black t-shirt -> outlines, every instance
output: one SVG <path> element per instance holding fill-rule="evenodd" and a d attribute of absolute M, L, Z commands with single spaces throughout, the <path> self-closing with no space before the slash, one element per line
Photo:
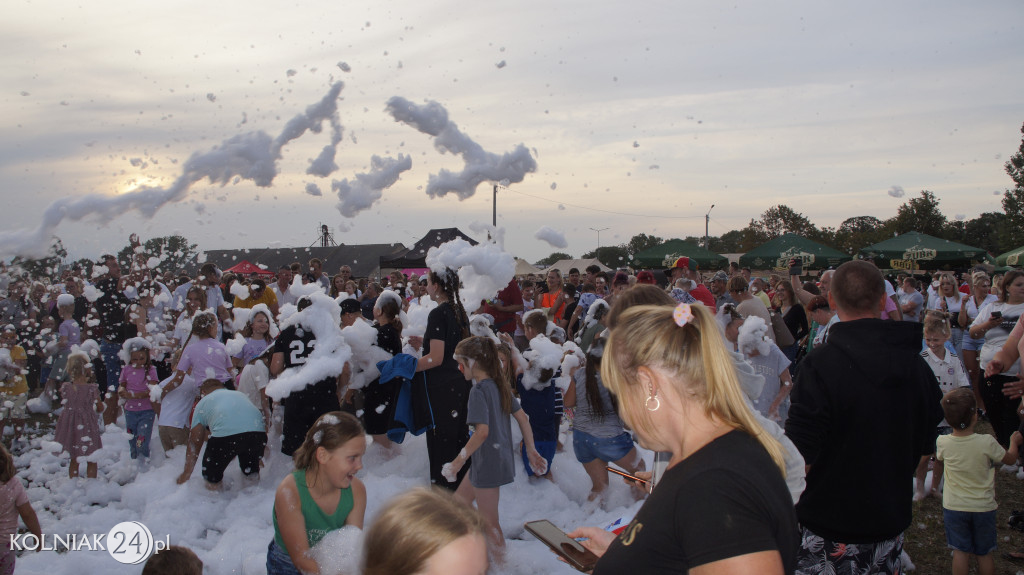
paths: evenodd
<path fill-rule="evenodd" d="M 274 353 L 284 353 L 284 368 L 300 367 L 305 364 L 316 345 L 315 335 L 311 330 L 294 325 L 284 328 L 274 342 Z M 288 398 L 304 397 L 308 394 L 321 395 L 328 397 L 335 396 L 337 392 L 337 377 L 328 377 L 300 391 L 292 392 Z"/>
<path fill-rule="evenodd" d="M 444 302 L 429 312 L 427 325 L 423 340 L 423 355 L 429 355 L 431 346 L 431 340 L 439 340 L 444 341 L 444 352 L 441 365 L 435 368 L 430 368 L 432 376 L 438 376 L 445 372 L 453 373 L 461 377 L 454 355 L 455 348 L 462 339 L 462 329 L 458 321 L 454 308 L 450 302 Z M 435 373 L 435 369 L 442 370 Z"/>
<path fill-rule="evenodd" d="M 661 574 L 684 574 L 691 568 L 720 560 L 762 551 L 779 550 L 786 573 L 794 572 L 800 537 L 793 503 L 781 472 L 755 438 L 742 431 L 732 431 L 718 438 L 668 470 L 629 526 L 615 539 L 594 570 L 594 575 L 626 573 Z"/>
<path fill-rule="evenodd" d="M 378 332 L 377 339 L 377 346 L 393 356 L 401 353 L 402 349 L 401 337 L 398 331 L 392 324 L 380 325 L 375 326 Z"/>
<path fill-rule="evenodd" d="M 125 309 L 133 301 L 128 299 L 118 287 L 118 280 L 113 278 L 106 278 L 96 283 L 96 288 L 104 294 L 94 301 L 94 306 L 99 316 L 100 325 L 103 329 L 103 338 L 109 341 L 120 343 L 124 342 Z"/>
<path fill-rule="evenodd" d="M 797 304 L 793 306 L 787 311 L 783 317 L 784 322 L 794 338 L 798 341 L 808 332 L 809 328 L 806 314 L 802 305 Z"/>

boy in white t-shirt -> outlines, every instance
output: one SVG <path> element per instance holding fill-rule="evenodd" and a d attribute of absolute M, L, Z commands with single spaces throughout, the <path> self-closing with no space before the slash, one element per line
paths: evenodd
<path fill-rule="evenodd" d="M 994 563 L 991 553 L 996 547 L 995 465 L 1000 462 L 1007 465 L 1015 463 L 1023 438 L 1019 431 L 1012 433 L 1009 451 L 1003 449 L 991 435 L 975 433 L 974 428 L 978 419 L 974 394 L 969 388 L 957 388 L 944 395 L 942 405 L 946 420 L 953 430 L 951 435 L 940 436 L 937 441 L 936 459 L 944 461 L 943 517 L 948 545 L 954 550 L 952 570 L 954 575 L 967 575 L 971 554 L 977 558 L 979 575 L 990 575 L 994 574 Z"/>

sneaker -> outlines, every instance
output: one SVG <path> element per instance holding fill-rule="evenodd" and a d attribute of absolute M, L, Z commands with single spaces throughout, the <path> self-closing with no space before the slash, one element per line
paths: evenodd
<path fill-rule="evenodd" d="M 1016 465 L 1003 465 L 1000 469 L 1001 472 L 1008 473 L 1017 473 L 1018 469 L 1020 468 Z"/>
<path fill-rule="evenodd" d="M 917 502 L 921 501 L 927 497 L 928 495 L 926 492 L 922 491 L 915 491 L 913 498 L 913 502 Z"/>

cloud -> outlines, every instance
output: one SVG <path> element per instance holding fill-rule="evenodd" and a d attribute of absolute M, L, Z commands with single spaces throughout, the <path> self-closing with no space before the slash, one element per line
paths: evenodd
<path fill-rule="evenodd" d="M 887 192 L 889 196 L 896 198 L 900 198 L 904 197 L 905 193 L 903 187 L 894 185 Z"/>
<path fill-rule="evenodd" d="M 461 201 L 474 195 L 477 186 L 484 181 L 499 182 L 504 184 L 522 182 L 526 174 L 537 171 L 537 163 L 523 144 L 518 144 L 514 150 L 501 156 L 485 151 L 482 147 L 460 131 L 455 123 L 450 121 L 446 110 L 439 102 L 431 101 L 421 107 L 401 97 L 395 96 L 388 101 L 386 109 L 395 119 L 435 138 L 434 145 L 439 152 L 461 155 L 465 163 L 463 171 L 456 173 L 446 169 L 429 176 L 426 193 L 433 198 L 455 193 Z"/>
<path fill-rule="evenodd" d="M 322 192 L 319 186 L 315 183 L 310 182 L 306 184 L 305 188 L 305 192 L 310 195 L 319 197 L 322 196 Z"/>

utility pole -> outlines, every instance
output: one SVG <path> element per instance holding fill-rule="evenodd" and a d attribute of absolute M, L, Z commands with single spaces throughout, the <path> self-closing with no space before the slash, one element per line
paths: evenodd
<path fill-rule="evenodd" d="M 496 201 L 498 189 L 498 185 L 496 183 L 493 187 L 493 199 L 492 206 L 493 210 L 492 217 L 492 226 L 496 229 L 496 216 L 497 212 L 496 205 Z"/>
<path fill-rule="evenodd" d="M 597 249 L 599 250 L 601 246 L 600 237 L 600 232 L 603 231 L 610 229 L 611 228 L 606 227 L 602 228 L 595 228 L 591 227 L 590 230 L 597 232 Z"/>
<path fill-rule="evenodd" d="M 705 238 L 704 248 L 709 250 L 709 234 L 708 230 L 710 217 L 710 212 L 716 205 L 712 204 L 705 216 L 706 220 L 705 234 Z"/>

